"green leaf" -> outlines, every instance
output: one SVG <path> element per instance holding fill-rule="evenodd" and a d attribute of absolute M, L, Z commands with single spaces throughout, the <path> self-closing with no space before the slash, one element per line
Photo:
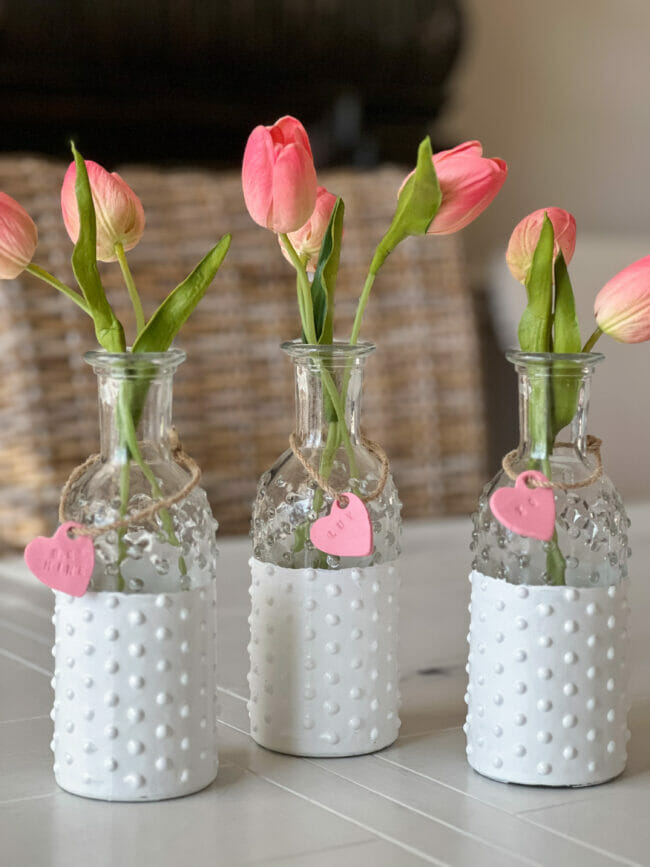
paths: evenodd
<path fill-rule="evenodd" d="M 230 246 L 231 236 L 227 233 L 219 242 L 199 263 L 183 282 L 178 285 L 160 305 L 137 338 L 133 346 L 133 352 L 162 352 L 168 349 L 177 333 L 193 311 L 205 293 L 209 285 L 214 278 Z"/>
<path fill-rule="evenodd" d="M 71 261 L 75 277 L 85 298 L 94 321 L 96 337 L 100 345 L 110 352 L 124 352 L 126 347 L 123 328 L 113 311 L 107 299 L 97 267 L 96 254 L 96 216 L 85 161 L 72 143 L 72 150 L 76 166 L 75 191 L 79 214 L 79 236 L 74 248 Z"/>
<path fill-rule="evenodd" d="M 574 295 L 565 261 L 562 253 L 560 250 L 555 265 L 555 297 L 553 351 L 560 353 L 579 353 L 582 345 L 576 311 Z"/>
<path fill-rule="evenodd" d="M 375 274 L 386 258 L 402 240 L 409 236 L 424 235 L 438 212 L 442 199 L 442 195 L 433 162 L 430 138 L 428 136 L 419 144 L 416 170 L 406 183 L 399 196 L 396 210 L 389 228 L 376 249 L 370 269 Z"/>
<path fill-rule="evenodd" d="M 333 323 L 335 300 L 335 291 L 339 265 L 344 213 L 344 202 L 339 196 L 335 203 L 326 232 L 324 236 L 311 288 L 316 336 L 319 344 L 328 344 L 333 342 Z"/>
<path fill-rule="evenodd" d="M 575 300 L 564 257 L 560 251 L 555 264 L 555 298 L 553 351 L 557 353 L 576 353 L 581 351 L 581 340 L 575 305 Z M 553 364 L 552 384 L 553 396 L 552 433 L 553 438 L 567 425 L 571 422 L 575 414 L 580 386 L 580 379 L 571 366 L 563 365 L 561 361 Z"/>
<path fill-rule="evenodd" d="M 551 352 L 553 285 L 553 259 L 554 233 L 551 221 L 545 213 L 539 240 L 536 247 L 526 285 L 528 303 L 519 324 L 518 334 L 521 350 L 528 352 Z"/>

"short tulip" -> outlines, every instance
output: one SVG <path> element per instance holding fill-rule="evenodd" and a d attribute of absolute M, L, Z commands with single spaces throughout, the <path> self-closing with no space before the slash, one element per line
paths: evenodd
<path fill-rule="evenodd" d="M 97 249 L 96 254 L 99 261 L 108 262 L 117 260 L 116 245 L 121 243 L 125 251 L 130 250 L 138 244 L 144 231 L 145 219 L 143 208 L 139 199 L 133 191 L 117 173 L 110 173 L 97 163 L 87 160 L 86 165 L 96 216 Z M 77 240 L 79 235 L 79 216 L 75 191 L 76 169 L 73 161 L 66 172 L 61 191 L 61 204 L 63 218 L 67 232 L 74 244 Z"/>
<path fill-rule="evenodd" d="M 525 284 L 532 264 L 534 254 L 539 240 L 545 213 L 552 224 L 554 232 L 554 252 L 553 257 L 555 261 L 561 249 L 565 262 L 568 264 L 573 256 L 576 242 L 576 222 L 572 214 L 560 208 L 550 207 L 536 210 L 520 221 L 513 231 L 509 241 L 506 253 L 506 262 L 513 276 L 520 282 Z"/>
<path fill-rule="evenodd" d="M 507 176 L 507 164 L 502 159 L 482 157 L 482 144 L 477 141 L 469 141 L 449 150 L 442 151 L 432 156 L 442 195 L 440 207 L 428 229 L 426 234 L 441 235 L 452 234 L 464 228 L 480 215 L 492 202 L 502 187 Z M 403 182 L 401 189 L 414 172 L 411 172 Z"/>
<path fill-rule="evenodd" d="M 37 243 L 38 235 L 36 226 L 26 210 L 16 201 L 5 193 L 0 192 L 0 279 L 13 279 L 23 272 L 31 262 Z"/>
<path fill-rule="evenodd" d="M 245 202 L 252 219 L 257 223 L 279 234 L 295 232 L 305 225 L 314 210 L 316 202 L 317 183 L 310 143 L 305 129 L 298 120 L 290 116 L 285 116 L 269 127 L 257 126 L 250 135 L 244 153 L 242 172 L 242 183 Z"/>
<path fill-rule="evenodd" d="M 323 239 L 329 223 L 337 198 L 334 194 L 329 192 L 323 187 L 318 187 L 316 203 L 313 213 L 307 222 L 297 231 L 288 234 L 288 238 L 299 257 L 303 261 L 307 271 L 315 271 Z M 279 239 L 282 253 L 287 260 L 292 261 L 281 238 Z"/>
<path fill-rule="evenodd" d="M 612 278 L 600 291 L 595 299 L 594 310 L 599 329 L 618 341 L 626 343 L 636 343 L 650 340 L 650 255 L 628 266 Z"/>

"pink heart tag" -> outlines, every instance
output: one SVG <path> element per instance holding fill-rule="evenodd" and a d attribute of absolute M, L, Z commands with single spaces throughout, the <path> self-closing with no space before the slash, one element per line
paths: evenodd
<path fill-rule="evenodd" d="M 548 541 L 552 538 L 555 526 L 555 506 L 553 490 L 547 487 L 529 488 L 527 482 L 531 480 L 548 483 L 547 477 L 539 471 L 530 470 L 519 473 L 514 488 L 501 488 L 494 492 L 490 499 L 490 506 L 495 517 L 507 528 L 520 535 Z"/>
<path fill-rule="evenodd" d="M 69 537 L 68 529 L 82 526 L 74 522 L 66 522 L 60 526 L 51 538 L 39 536 L 31 541 L 25 549 L 24 558 L 29 569 L 39 580 L 51 588 L 78 597 L 83 596 L 87 589 L 94 567 L 94 545 L 92 539 L 86 536 Z"/>
<path fill-rule="evenodd" d="M 318 549 L 326 553 L 339 556 L 362 557 L 371 554 L 373 550 L 373 533 L 369 514 L 362 500 L 350 491 L 340 495 L 347 500 L 347 505 L 342 509 L 336 500 L 332 504 L 330 514 L 315 521 L 310 528 L 310 539 Z"/>

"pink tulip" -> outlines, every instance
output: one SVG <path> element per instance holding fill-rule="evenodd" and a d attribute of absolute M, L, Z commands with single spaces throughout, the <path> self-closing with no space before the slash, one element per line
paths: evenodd
<path fill-rule="evenodd" d="M 554 233 L 554 262 L 561 249 L 565 262 L 568 264 L 573 256 L 576 242 L 576 222 L 572 214 L 560 208 L 550 207 L 536 210 L 520 221 L 513 231 L 509 241 L 506 253 L 506 261 L 511 272 L 518 281 L 525 284 L 539 239 L 545 213 L 553 225 Z"/>
<path fill-rule="evenodd" d="M 97 163 L 86 159 L 85 164 L 87 169 L 96 215 L 96 225 L 97 241 L 96 254 L 99 261 L 109 262 L 117 259 L 116 244 L 121 243 L 126 251 L 136 246 L 144 232 L 145 220 L 143 208 L 139 199 L 133 191 L 117 173 L 110 173 Z M 75 192 L 76 168 L 72 161 L 65 175 L 61 191 L 61 205 L 63 218 L 67 232 L 74 244 L 77 240 L 79 235 L 79 216 Z"/>
<path fill-rule="evenodd" d="M 594 311 L 599 329 L 620 342 L 629 343 L 643 342 L 650 339 L 650 255 L 628 266 L 608 281 L 595 298 Z"/>
<path fill-rule="evenodd" d="M 16 201 L 5 193 L 0 192 L 0 279 L 14 279 L 30 264 L 37 244 L 38 235 L 36 226 L 26 210 Z"/>
<path fill-rule="evenodd" d="M 502 159 L 482 157 L 482 144 L 477 141 L 469 141 L 449 150 L 442 151 L 433 155 L 433 161 L 442 193 L 442 201 L 439 209 L 428 229 L 426 234 L 441 235 L 454 233 L 464 228 L 482 213 L 494 199 L 505 181 L 507 174 L 507 164 Z M 401 189 L 414 172 L 411 172 L 403 182 Z"/>
<path fill-rule="evenodd" d="M 290 116 L 284 116 L 271 127 L 257 126 L 250 135 L 244 153 L 242 172 L 242 183 L 245 202 L 252 219 L 259 224 L 277 233 L 295 232 L 305 225 L 314 210 L 317 191 L 317 181 L 310 144 L 306 131 L 298 120 Z"/>
<path fill-rule="evenodd" d="M 304 226 L 295 232 L 289 233 L 288 237 L 295 251 L 304 262 L 307 271 L 315 271 L 323 239 L 328 226 L 337 197 L 319 185 L 317 192 L 316 204 L 313 213 Z M 282 253 L 287 260 L 292 261 L 281 239 L 279 240 Z"/>

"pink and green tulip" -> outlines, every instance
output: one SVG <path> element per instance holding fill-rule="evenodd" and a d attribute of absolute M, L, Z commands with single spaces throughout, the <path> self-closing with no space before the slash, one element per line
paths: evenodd
<path fill-rule="evenodd" d="M 597 335 L 602 332 L 623 343 L 639 343 L 650 339 L 650 255 L 626 267 L 605 284 L 596 297 L 594 305 L 594 311 L 598 327 Z"/>
<path fill-rule="evenodd" d="M 316 202 L 314 210 L 308 221 L 297 231 L 288 233 L 289 240 L 299 258 L 304 264 L 306 270 L 311 272 L 315 271 L 323 241 L 337 198 L 324 187 L 318 186 Z M 283 256 L 291 263 L 291 258 L 281 238 L 278 238 Z"/>
<path fill-rule="evenodd" d="M 140 200 L 126 182 L 116 173 L 110 173 L 96 162 L 85 160 L 91 190 L 96 217 L 96 256 L 99 261 L 109 262 L 118 260 L 123 252 L 134 248 L 141 239 L 145 225 L 144 211 Z M 75 190 L 76 174 L 76 164 L 72 161 L 65 175 L 61 191 L 61 205 L 64 224 L 71 240 L 76 243 L 79 236 L 79 212 Z"/>
<path fill-rule="evenodd" d="M 536 210 L 520 221 L 511 234 L 506 253 L 506 262 L 513 276 L 520 282 L 525 284 L 529 274 L 537 246 L 539 241 L 545 213 L 552 223 L 554 235 L 553 262 L 557 259 L 558 253 L 562 251 L 564 262 L 568 265 L 574 254 L 576 239 L 576 222 L 572 214 L 558 207 L 550 207 Z"/>
<path fill-rule="evenodd" d="M 26 210 L 15 200 L 7 194 L 0 192 L 0 279 L 13 279 L 20 275 L 29 265 L 37 245 L 38 235 L 36 226 Z"/>

